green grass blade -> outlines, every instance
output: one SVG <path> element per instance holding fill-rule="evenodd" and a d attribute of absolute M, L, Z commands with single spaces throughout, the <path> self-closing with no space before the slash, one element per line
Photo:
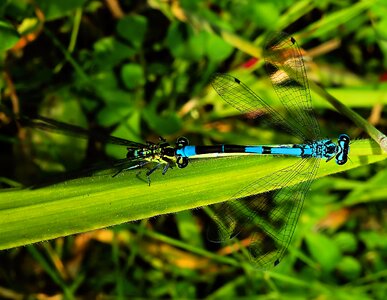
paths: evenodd
<path fill-rule="evenodd" d="M 387 138 L 385 134 L 381 132 L 366 120 L 354 111 L 348 107 L 344 105 L 337 99 L 327 92 L 327 91 L 311 81 L 309 83 L 312 90 L 317 93 L 325 99 L 341 113 L 350 119 L 359 127 L 366 131 L 369 135 L 371 137 L 380 145 L 384 152 L 387 152 Z"/>
<path fill-rule="evenodd" d="M 239 157 L 212 159 L 200 159 L 191 163 L 185 170 L 175 169 L 171 170 L 164 176 L 157 172 L 152 178 L 152 182 L 150 186 L 136 176 L 136 171 L 126 172 L 114 178 L 109 175 L 82 178 L 34 190 L 26 189 L 13 189 L 0 192 L 0 250 L 82 232 L 149 217 L 205 206 L 230 199 L 234 193 L 252 181 L 265 176 L 296 161 L 298 158 L 276 158 L 252 156 Z M 351 160 L 345 166 L 338 166 L 333 163 L 321 163 L 318 177 L 340 172 L 360 166 L 384 160 L 387 156 L 381 154 L 381 150 L 374 142 L 367 140 L 355 142 L 351 147 Z"/>
<path fill-rule="evenodd" d="M 313 23 L 305 29 L 304 33 L 310 33 L 312 32 L 315 37 L 320 36 L 335 30 L 340 26 L 341 26 L 347 22 L 361 14 L 366 10 L 370 8 L 375 2 L 375 0 L 362 0 L 364 1 L 359 1 L 348 7 L 337 11 L 332 13 L 321 19 Z"/>

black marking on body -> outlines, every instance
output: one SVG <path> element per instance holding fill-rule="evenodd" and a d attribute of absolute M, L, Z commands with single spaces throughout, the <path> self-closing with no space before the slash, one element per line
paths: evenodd
<path fill-rule="evenodd" d="M 266 146 L 262 146 L 262 154 L 270 154 L 272 153 L 271 148 L 272 150 L 272 147 Z"/>
<path fill-rule="evenodd" d="M 245 146 L 235 145 L 215 145 L 213 146 L 196 146 L 195 150 L 197 155 L 198 154 L 202 154 L 221 153 L 245 153 Z"/>

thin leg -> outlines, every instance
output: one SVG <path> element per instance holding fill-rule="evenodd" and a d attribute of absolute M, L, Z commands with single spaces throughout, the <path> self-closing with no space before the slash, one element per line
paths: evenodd
<path fill-rule="evenodd" d="M 148 161 L 143 161 L 145 162 L 141 162 L 133 166 L 126 168 L 121 169 L 117 171 L 113 176 L 112 174 L 113 179 L 115 177 L 123 171 L 140 168 L 148 164 L 150 162 Z"/>
<path fill-rule="evenodd" d="M 151 182 L 150 178 L 150 175 L 158 169 L 162 167 L 163 164 L 162 163 L 158 163 L 156 166 L 151 169 L 146 173 L 148 183 L 149 187 Z"/>
<path fill-rule="evenodd" d="M 148 177 L 147 176 L 147 180 L 146 180 L 142 177 L 140 176 L 141 172 L 141 170 L 137 172 L 136 175 L 137 179 L 138 179 L 144 182 L 148 183 L 148 185 L 150 185 L 150 181 Z"/>
<path fill-rule="evenodd" d="M 163 164 L 159 163 L 158 164 L 147 172 L 146 175 L 147 176 L 149 177 L 152 173 L 161 167 L 162 165 Z"/>
<path fill-rule="evenodd" d="M 168 162 L 164 167 L 162 173 L 162 175 L 166 175 L 165 174 L 168 170 L 170 168 L 170 164 Z"/>
<path fill-rule="evenodd" d="M 163 170 L 163 174 L 162 172 L 163 176 L 167 171 L 169 169 L 173 169 L 173 165 L 175 165 L 175 162 L 172 160 L 166 157 L 162 157 L 163 158 L 161 159 L 167 163 Z"/>

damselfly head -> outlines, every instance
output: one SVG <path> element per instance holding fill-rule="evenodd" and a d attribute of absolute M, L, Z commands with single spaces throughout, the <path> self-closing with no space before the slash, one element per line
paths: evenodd
<path fill-rule="evenodd" d="M 183 137 L 179 137 L 176 141 L 176 146 L 177 148 L 181 148 L 186 146 L 189 145 L 189 140 L 187 138 Z"/>
<path fill-rule="evenodd" d="M 338 148 L 336 156 L 336 163 L 339 165 L 344 165 L 347 161 L 350 148 L 349 146 L 350 142 L 350 138 L 349 136 L 345 134 L 341 134 L 338 139 L 338 143 L 337 148 Z"/>

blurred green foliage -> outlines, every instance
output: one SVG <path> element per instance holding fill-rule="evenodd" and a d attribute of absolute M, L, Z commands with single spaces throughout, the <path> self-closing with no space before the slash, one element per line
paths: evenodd
<path fill-rule="evenodd" d="M 272 1 L 130 1 L 42 0 L 36 1 L 14 0 L 0 2 L 1 102 L 16 113 L 37 114 L 103 131 L 135 141 L 156 140 L 160 135 L 171 141 L 184 134 L 194 143 L 231 143 L 248 144 L 288 142 L 287 137 L 267 129 L 258 129 L 255 123 L 238 116 L 238 112 L 225 104 L 208 86 L 209 77 L 216 71 L 231 72 L 269 102 L 275 97 L 261 67 L 260 56 L 253 59 L 249 54 L 259 52 L 266 33 L 272 30 L 285 31 L 295 36 L 299 44 L 306 49 L 308 75 L 365 117 L 370 117 L 385 132 L 386 120 L 382 113 L 386 101 L 387 31 L 387 7 L 384 0 L 305 1 L 284 0 Z M 385 299 L 387 294 L 386 171 L 386 162 L 365 166 L 333 177 L 325 177 L 313 184 L 311 194 L 306 203 L 288 255 L 274 271 L 264 272 L 254 269 L 247 256 L 229 247 L 207 243 L 205 229 L 206 213 L 187 211 L 52 241 L 0 252 L 0 298 L 38 297 L 61 295 L 67 298 L 190 298 L 231 299 L 243 297 L 258 299 L 318 298 L 337 299 Z M 46 140 L 36 132 L 22 136 L 13 124 L 1 127 L 1 185 L 5 188 L 59 171 L 80 167 L 85 162 L 96 162 L 109 156 L 122 159 L 122 152 L 65 138 Z M 323 135 L 334 137 L 344 131 L 356 139 L 363 136 L 361 130 L 332 110 L 326 102 L 313 95 Z M 176 190 L 184 202 L 184 186 Z M 7 123 L 2 114 L 1 124 Z"/>

